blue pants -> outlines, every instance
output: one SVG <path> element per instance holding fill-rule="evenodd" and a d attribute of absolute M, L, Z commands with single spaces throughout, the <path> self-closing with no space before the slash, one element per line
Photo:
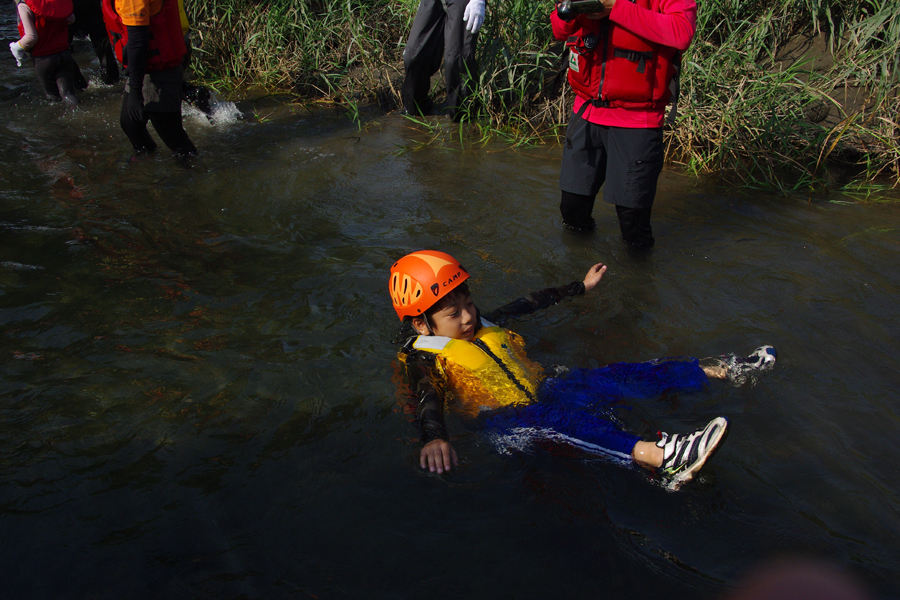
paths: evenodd
<path fill-rule="evenodd" d="M 639 437 L 621 430 L 619 426 L 603 413 L 616 401 L 624 398 L 645 399 L 656 397 L 667 391 L 700 391 L 708 381 L 696 359 L 655 361 L 640 363 L 615 363 L 599 369 L 575 369 L 560 377 L 547 378 L 540 385 L 538 402 L 527 405 L 514 406 L 492 412 L 487 418 L 487 428 L 500 444 L 508 448 L 522 449 L 533 442 L 542 440 L 573 445 L 592 453 L 601 454 L 625 461 L 631 461 L 631 453 Z"/>

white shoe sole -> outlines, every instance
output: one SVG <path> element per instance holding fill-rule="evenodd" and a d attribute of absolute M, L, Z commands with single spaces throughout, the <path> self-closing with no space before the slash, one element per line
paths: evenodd
<path fill-rule="evenodd" d="M 691 465 L 683 471 L 676 474 L 665 486 L 669 491 L 676 491 L 683 485 L 692 479 L 695 473 L 701 469 L 707 461 L 715 452 L 721 444 L 725 437 L 728 430 L 729 424 L 728 420 L 722 416 L 712 421 L 721 421 L 721 425 L 713 438 L 710 439 L 707 445 L 706 452 L 701 456 Z"/>

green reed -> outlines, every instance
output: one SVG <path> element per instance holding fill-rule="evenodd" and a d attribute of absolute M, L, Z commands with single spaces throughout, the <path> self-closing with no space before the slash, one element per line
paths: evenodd
<path fill-rule="evenodd" d="M 698 34 L 684 57 L 679 119 L 666 133 L 668 158 L 694 171 L 721 173 L 753 185 L 798 190 L 847 188 L 857 190 L 884 179 L 900 184 L 900 44 L 900 0 L 698 0 Z M 403 71 L 402 50 L 418 3 L 414 0 L 212 0 L 206 3 L 188 3 L 195 32 L 200 76 L 224 90 L 251 87 L 292 91 L 298 99 L 325 99 L 346 104 L 350 118 L 359 119 L 358 102 L 378 102 L 385 111 L 397 108 Z M 473 137 L 476 144 L 494 137 L 517 145 L 558 140 L 570 115 L 572 95 L 565 80 L 563 45 L 552 38 L 548 15 L 554 3 L 511 0 L 489 3 L 487 19 L 480 33 L 475 92 L 462 110 L 475 125 L 453 131 Z M 805 55 L 787 52 L 803 35 L 820 44 Z M 440 96 L 443 85 L 437 77 L 434 92 Z M 443 143 L 445 136 L 437 135 L 434 143 Z"/>
<path fill-rule="evenodd" d="M 900 182 L 898 134 L 900 24 L 890 16 L 900 8 L 900 2 L 860 1 L 840 6 L 821 2 L 704 3 L 700 7 L 698 36 L 685 57 L 682 118 L 669 134 L 670 157 L 697 171 L 736 174 L 749 185 L 776 185 L 788 190 L 833 189 L 886 178 Z M 787 61 L 785 49 L 801 35 L 821 42 L 824 48 Z M 721 19 L 730 10 L 740 19 Z"/>
<path fill-rule="evenodd" d="M 408 29 L 411 10 L 404 5 L 384 0 L 272 0 L 260 2 L 253 0 L 212 0 L 204 3 L 188 3 L 189 17 L 193 25 L 194 42 L 200 51 L 198 72 L 206 79 L 215 79 L 222 87 L 241 88 L 252 86 L 282 90 L 291 90 L 308 97 L 323 96 L 338 98 L 351 95 L 375 79 L 382 68 L 393 60 L 403 31 Z"/>

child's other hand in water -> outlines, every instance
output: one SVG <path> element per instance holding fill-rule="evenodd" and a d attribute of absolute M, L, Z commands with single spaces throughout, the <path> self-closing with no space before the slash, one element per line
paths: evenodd
<path fill-rule="evenodd" d="M 590 268 L 584 279 L 585 292 L 590 291 L 599 283 L 607 269 L 607 267 L 602 263 L 597 263 Z"/>
<path fill-rule="evenodd" d="M 451 470 L 451 466 L 455 467 L 458 466 L 458 460 L 456 452 L 452 447 L 449 442 L 441 439 L 435 439 L 426 444 L 423 448 L 420 454 L 420 462 L 421 468 L 428 469 L 433 473 L 435 472 L 439 474 Z"/>

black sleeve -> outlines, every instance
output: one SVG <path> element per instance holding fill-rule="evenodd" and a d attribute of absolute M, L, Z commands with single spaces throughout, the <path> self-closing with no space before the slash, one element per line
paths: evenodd
<path fill-rule="evenodd" d="M 149 26 L 127 26 L 128 40 L 125 49 L 125 61 L 127 64 L 128 83 L 131 90 L 140 91 L 142 88 L 144 75 L 146 71 L 146 64 L 149 57 L 149 52 L 150 30 Z"/>
<path fill-rule="evenodd" d="M 406 368 L 411 390 L 417 401 L 416 415 L 421 431 L 422 442 L 426 444 L 435 439 L 448 440 L 444 418 L 444 397 L 443 390 L 435 381 L 435 354 L 413 350 L 406 356 Z"/>
<path fill-rule="evenodd" d="M 541 310 L 557 303 L 566 297 L 580 295 L 586 293 L 583 281 L 577 281 L 561 287 L 553 288 L 548 288 L 531 293 L 484 315 L 482 317 L 495 324 L 502 326 L 511 319 Z"/>

